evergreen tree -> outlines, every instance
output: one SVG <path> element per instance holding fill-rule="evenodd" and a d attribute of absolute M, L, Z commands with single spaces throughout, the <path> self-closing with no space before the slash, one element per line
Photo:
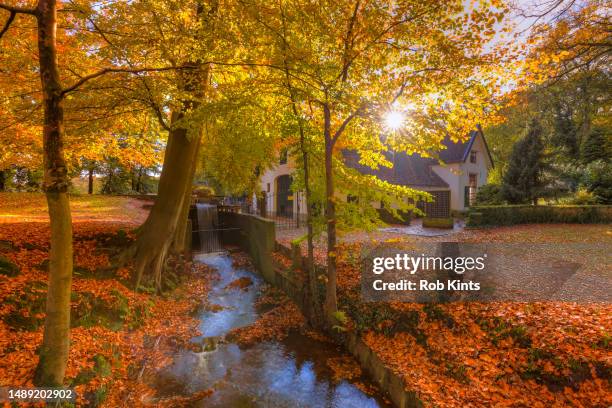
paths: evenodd
<path fill-rule="evenodd" d="M 610 205 L 612 202 L 612 164 L 608 161 L 598 160 L 590 163 L 586 166 L 583 178 L 583 184 L 587 191 L 594 195 L 598 203 Z"/>
<path fill-rule="evenodd" d="M 556 104 L 554 113 L 552 142 L 561 148 L 570 159 L 578 159 L 579 157 L 580 151 L 577 140 L 577 129 L 572 116 L 572 112 L 571 108 L 564 107 L 562 103 L 560 102 Z"/>
<path fill-rule="evenodd" d="M 601 160 L 605 161 L 609 160 L 609 157 L 606 140 L 607 136 L 603 128 L 596 128 L 589 134 L 582 147 L 581 156 L 581 160 L 586 164 L 590 163 L 597 160 Z"/>
<path fill-rule="evenodd" d="M 542 189 L 542 181 L 541 177 L 544 166 L 543 159 L 543 153 L 544 145 L 542 141 L 542 128 L 538 120 L 533 119 L 529 125 L 526 136 L 517 142 L 513 147 L 509 162 L 508 168 L 503 178 L 502 193 L 504 199 L 513 204 L 530 202 L 537 203 L 537 199 Z"/>

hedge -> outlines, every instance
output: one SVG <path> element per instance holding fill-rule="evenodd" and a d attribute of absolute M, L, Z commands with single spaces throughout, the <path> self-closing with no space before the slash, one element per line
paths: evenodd
<path fill-rule="evenodd" d="M 454 222 L 453 218 L 438 218 L 424 217 L 422 221 L 422 226 L 428 228 L 439 228 L 452 229 L 454 226 Z"/>
<path fill-rule="evenodd" d="M 475 206 L 470 208 L 466 225 L 471 226 L 496 225 L 508 225 L 532 223 L 612 223 L 612 206 L 606 205 L 576 205 L 554 206 L 512 205 L 502 205 L 498 206 Z"/>

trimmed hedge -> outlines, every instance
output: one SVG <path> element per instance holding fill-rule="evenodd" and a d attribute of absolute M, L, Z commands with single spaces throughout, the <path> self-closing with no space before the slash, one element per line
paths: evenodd
<path fill-rule="evenodd" d="M 467 226 L 502 225 L 508 225 L 534 223 L 608 223 L 612 223 L 612 206 L 606 205 L 576 205 L 554 206 L 550 205 L 544 206 L 522 205 L 501 205 L 499 206 L 479 206 L 471 207 L 467 219 Z"/>
<path fill-rule="evenodd" d="M 439 228 L 452 229 L 454 225 L 454 218 L 440 218 L 424 217 L 422 221 L 422 226 L 428 228 Z"/>

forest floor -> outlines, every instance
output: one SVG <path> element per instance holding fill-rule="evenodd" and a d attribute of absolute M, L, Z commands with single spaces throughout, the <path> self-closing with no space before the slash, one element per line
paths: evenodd
<path fill-rule="evenodd" d="M 133 239 L 131 231 L 145 220 L 148 212 L 146 201 L 124 197 L 86 196 L 72 196 L 71 200 L 74 234 L 74 269 L 71 320 L 71 345 L 65 382 L 76 390 L 78 397 L 77 406 L 142 406 L 156 391 L 140 380 L 148 373 L 170 363 L 175 350 L 198 333 L 198 321 L 192 317 L 207 292 L 211 270 L 202 265 L 192 265 L 191 270 L 177 282 L 178 287 L 161 297 L 145 293 L 136 293 L 129 288 L 129 268 L 115 269 L 109 268 L 111 260 Z M 44 195 L 33 193 L 0 193 L 0 323 L 0 386 L 30 386 L 38 359 L 37 351 L 42 339 L 47 281 L 49 238 L 49 225 Z M 181 399 L 158 400 L 160 406 L 181 406 Z"/>

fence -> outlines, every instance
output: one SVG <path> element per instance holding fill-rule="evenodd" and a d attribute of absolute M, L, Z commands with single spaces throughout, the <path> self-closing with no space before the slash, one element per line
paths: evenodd
<path fill-rule="evenodd" d="M 306 226 L 305 201 L 303 193 L 283 192 L 278 194 L 268 193 L 262 193 L 257 197 L 256 201 L 245 197 L 240 199 L 223 200 L 224 203 L 232 203 L 230 204 L 223 204 L 218 206 L 219 212 L 239 213 L 256 215 L 273 221 L 277 230 L 301 228 Z"/>

